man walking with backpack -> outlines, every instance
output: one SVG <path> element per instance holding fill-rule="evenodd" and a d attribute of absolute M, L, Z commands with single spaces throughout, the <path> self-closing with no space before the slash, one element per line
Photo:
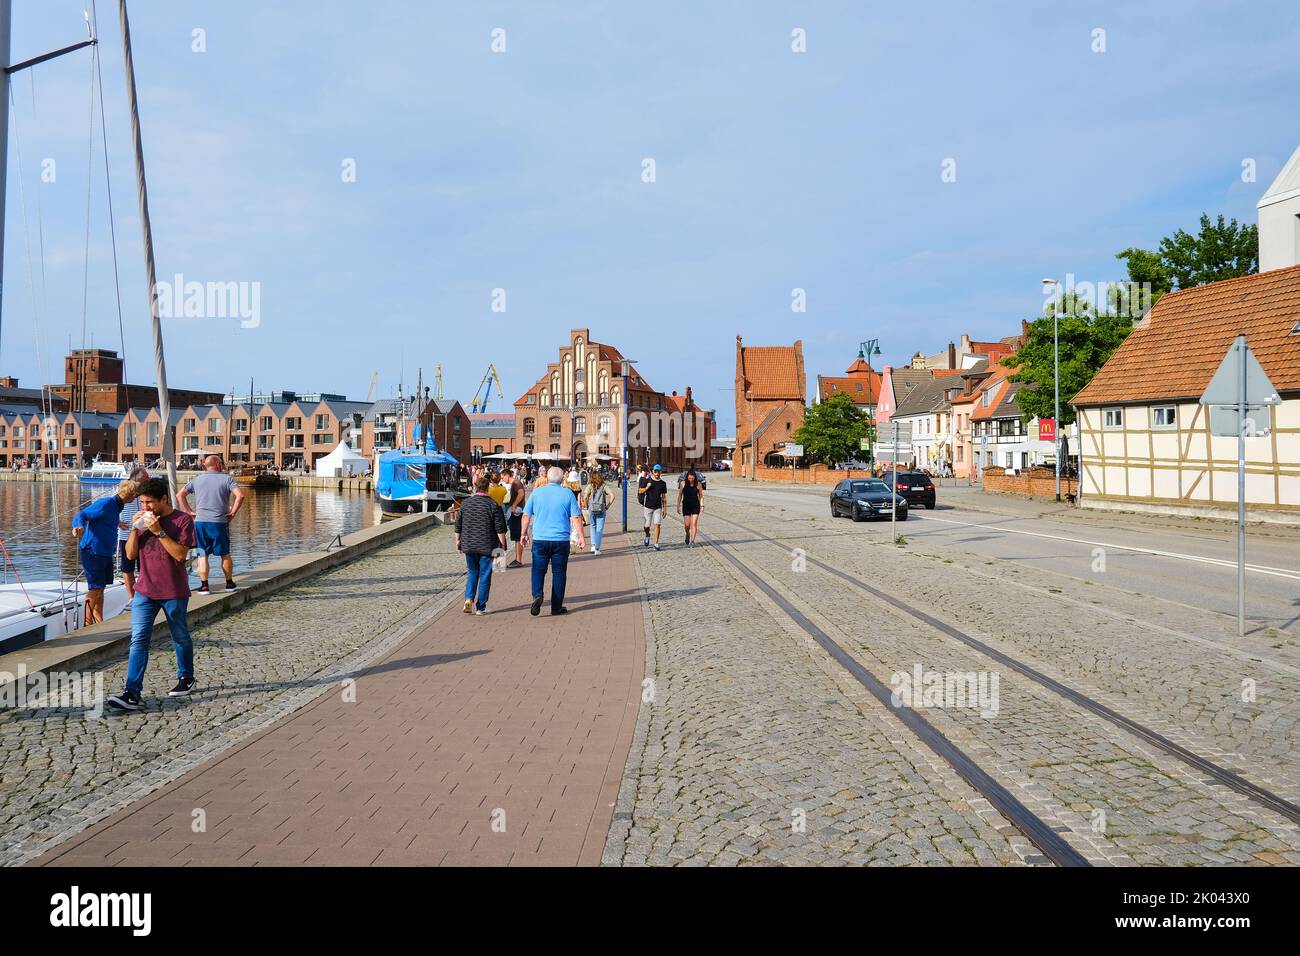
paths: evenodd
<path fill-rule="evenodd" d="M 489 494 L 493 482 L 485 473 L 477 478 L 473 495 L 462 502 L 455 519 L 456 547 L 465 555 L 467 567 L 464 612 L 482 616 L 486 614 L 493 568 L 492 552 L 498 548 L 505 549 L 507 525 L 502 509 Z"/>

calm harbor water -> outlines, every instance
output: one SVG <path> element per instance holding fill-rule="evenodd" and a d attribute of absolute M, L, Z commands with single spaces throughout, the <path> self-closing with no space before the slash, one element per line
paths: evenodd
<path fill-rule="evenodd" d="M 230 527 L 236 574 L 288 554 L 324 547 L 335 536 L 379 524 L 382 515 L 372 496 L 364 494 L 341 495 L 330 489 L 282 489 L 270 490 L 248 489 L 248 499 Z M 86 487 L 76 482 L 0 482 L 0 535 L 23 581 L 46 579 L 73 575 L 81 571 L 70 523 L 79 508 L 110 491 L 111 486 Z M 12 567 L 1 580 L 14 581 Z M 210 577 L 220 580 L 219 568 Z"/>

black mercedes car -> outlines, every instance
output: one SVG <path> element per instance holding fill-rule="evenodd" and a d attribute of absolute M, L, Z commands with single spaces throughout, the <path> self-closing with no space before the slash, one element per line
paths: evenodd
<path fill-rule="evenodd" d="M 891 499 L 896 499 L 896 515 L 899 520 L 906 520 L 908 516 L 908 502 L 902 493 L 893 495 L 888 484 L 878 479 L 854 479 L 842 481 L 836 485 L 830 496 L 831 516 L 836 517 L 843 515 L 852 518 L 856 521 L 874 517 L 891 517 Z"/>
<path fill-rule="evenodd" d="M 897 492 L 914 505 L 923 505 L 931 511 L 936 507 L 936 492 L 933 479 L 921 471 L 898 471 L 897 476 Z M 888 486 L 894 481 L 892 473 L 886 472 L 880 479 Z"/>

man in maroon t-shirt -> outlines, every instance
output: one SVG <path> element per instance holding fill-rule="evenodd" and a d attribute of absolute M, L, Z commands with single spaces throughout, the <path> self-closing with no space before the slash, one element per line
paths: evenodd
<path fill-rule="evenodd" d="M 139 711 L 153 625 L 160 608 L 166 616 L 178 663 L 178 683 L 168 694 L 172 697 L 189 696 L 195 688 L 193 645 L 188 625 L 187 609 L 190 590 L 184 561 L 195 542 L 193 518 L 171 506 L 167 481 L 157 478 L 139 483 L 140 512 L 134 520 L 125 547 L 126 557 L 138 563 L 134 598 L 131 605 L 132 630 L 125 691 L 121 694 L 110 696 L 106 702 L 109 708 L 118 711 Z"/>

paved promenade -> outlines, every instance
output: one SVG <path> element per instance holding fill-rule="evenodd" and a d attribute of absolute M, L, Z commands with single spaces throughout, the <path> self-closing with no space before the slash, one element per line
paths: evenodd
<path fill-rule="evenodd" d="M 577 557 L 570 564 L 569 617 L 530 616 L 528 567 L 495 574 L 489 616 L 464 615 L 456 593 L 434 618 L 381 659 L 333 685 L 316 701 L 40 857 L 39 865 L 535 865 L 597 864 L 600 860 L 637 713 L 644 655 L 635 564 L 626 548 L 613 540 L 601 558 Z M 445 553 L 450 544 L 450 528 L 429 533 Z"/>

